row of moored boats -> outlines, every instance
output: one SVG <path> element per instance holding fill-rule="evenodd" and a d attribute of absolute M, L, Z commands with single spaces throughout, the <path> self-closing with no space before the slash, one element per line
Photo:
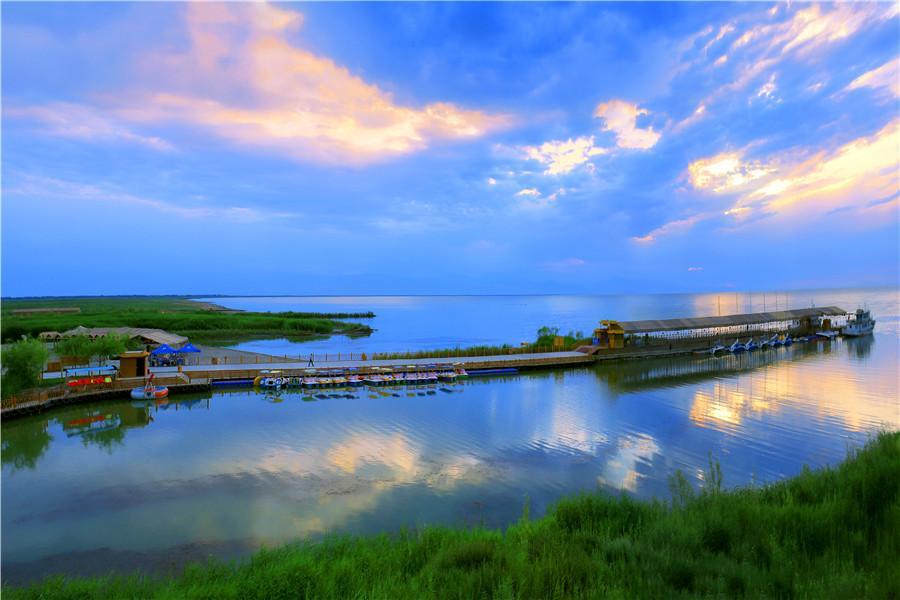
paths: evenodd
<path fill-rule="evenodd" d="M 768 348 L 775 348 L 781 346 L 790 346 L 794 343 L 833 339 L 838 334 L 830 331 L 816 332 L 816 334 L 794 338 L 789 334 L 783 337 L 777 334 L 768 339 L 761 338 L 757 341 L 753 337 L 742 343 L 738 338 L 730 345 L 726 346 L 718 342 L 708 349 L 709 354 L 716 354 L 722 352 L 740 353 L 740 352 L 760 350 Z"/>
<path fill-rule="evenodd" d="M 439 382 L 452 382 L 468 378 L 468 373 L 462 367 L 454 369 L 407 372 L 408 371 L 394 373 L 387 369 L 383 371 L 363 374 L 359 373 L 350 373 L 341 371 L 330 373 L 318 373 L 313 375 L 295 376 L 283 375 L 278 371 L 263 372 L 254 379 L 254 384 L 261 387 L 276 388 L 290 387 L 299 388 L 357 387 L 363 386 L 404 385 L 420 385 L 433 384 Z"/>

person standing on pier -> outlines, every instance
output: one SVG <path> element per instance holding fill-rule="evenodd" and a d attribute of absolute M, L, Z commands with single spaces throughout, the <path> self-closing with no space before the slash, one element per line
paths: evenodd
<path fill-rule="evenodd" d="M 314 367 L 314 356 L 312 352 L 309 357 L 308 366 L 309 367 Z"/>

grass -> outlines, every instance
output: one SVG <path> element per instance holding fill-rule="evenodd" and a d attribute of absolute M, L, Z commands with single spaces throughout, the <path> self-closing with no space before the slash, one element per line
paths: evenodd
<path fill-rule="evenodd" d="M 368 325 L 337 320 L 348 318 L 372 318 L 374 313 L 300 313 L 296 312 L 262 313 L 221 310 L 216 306 L 193 302 L 183 297 L 91 297 L 87 298 L 71 298 L 5 299 L 2 304 L 2 320 L 0 332 L 4 341 L 19 339 L 23 335 L 35 336 L 44 331 L 65 331 L 81 325 L 87 327 L 134 327 L 157 328 L 184 335 L 198 342 L 225 343 L 267 336 L 277 336 L 292 339 L 304 339 L 341 333 L 349 335 L 368 335 L 373 331 Z M 82 312 L 74 314 L 54 314 L 12 315 L 15 308 L 78 307 Z"/>
<path fill-rule="evenodd" d="M 682 475 L 673 479 L 673 500 L 646 502 L 591 493 L 563 500 L 546 516 L 536 520 L 523 519 L 506 530 L 432 528 L 374 537 L 335 537 L 318 544 L 298 544 L 260 552 L 239 565 L 216 562 L 188 567 L 178 578 L 156 579 L 136 576 L 65 580 L 57 577 L 25 588 L 3 588 L 4 599 L 106 598 L 571 598 L 769 597 L 774 598 L 900 598 L 900 582 L 896 569 L 900 555 L 900 433 L 882 433 L 836 468 L 804 472 L 794 478 L 767 486 L 722 492 L 720 471 L 713 465 L 705 481 L 713 483 L 697 494 Z"/>

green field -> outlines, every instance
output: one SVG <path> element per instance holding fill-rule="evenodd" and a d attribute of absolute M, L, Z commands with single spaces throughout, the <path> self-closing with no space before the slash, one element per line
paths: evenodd
<path fill-rule="evenodd" d="M 4 599 L 96 598 L 488 598 L 675 598 L 679 597 L 754 598 L 899 598 L 900 590 L 900 433 L 883 433 L 836 468 L 805 472 L 788 480 L 763 487 L 722 491 L 720 470 L 714 463 L 706 475 L 707 489 L 695 493 L 683 477 L 672 480 L 673 502 L 645 502 L 593 493 L 563 500 L 545 517 L 535 520 L 524 518 L 506 530 L 429 528 L 395 535 L 332 538 L 320 544 L 296 545 L 262 551 L 242 564 L 211 563 L 189 567 L 179 578 L 167 579 L 124 577 L 67 580 L 56 578 L 25 588 L 3 588 Z"/>
<path fill-rule="evenodd" d="M 35 336 L 44 331 L 63 332 L 81 325 L 87 327 L 119 327 L 124 326 L 162 329 L 189 337 L 192 341 L 222 344 L 261 337 L 274 336 L 300 340 L 340 333 L 348 335 L 368 335 L 373 331 L 368 325 L 341 321 L 340 319 L 374 317 L 373 313 L 298 313 L 294 312 L 264 313 L 229 311 L 213 305 L 194 302 L 185 297 L 139 297 L 113 297 L 6 299 L 2 301 L 1 335 L 4 342 L 18 339 L 23 335 Z M 82 312 L 74 314 L 48 314 L 14 315 L 13 310 L 48 307 L 78 307 Z"/>

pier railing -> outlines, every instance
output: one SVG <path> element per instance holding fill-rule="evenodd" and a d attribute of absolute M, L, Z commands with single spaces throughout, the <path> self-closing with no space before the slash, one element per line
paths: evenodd
<path fill-rule="evenodd" d="M 204 355 L 190 358 L 185 362 L 185 366 L 277 364 L 296 362 L 307 364 L 311 362 L 315 365 L 348 361 L 395 360 L 510 355 L 544 353 L 570 350 L 574 348 L 545 346 L 508 347 L 481 346 L 465 348 L 410 351 L 400 352 L 329 352 L 275 355 L 246 352 L 231 352 L 220 355 Z"/>

